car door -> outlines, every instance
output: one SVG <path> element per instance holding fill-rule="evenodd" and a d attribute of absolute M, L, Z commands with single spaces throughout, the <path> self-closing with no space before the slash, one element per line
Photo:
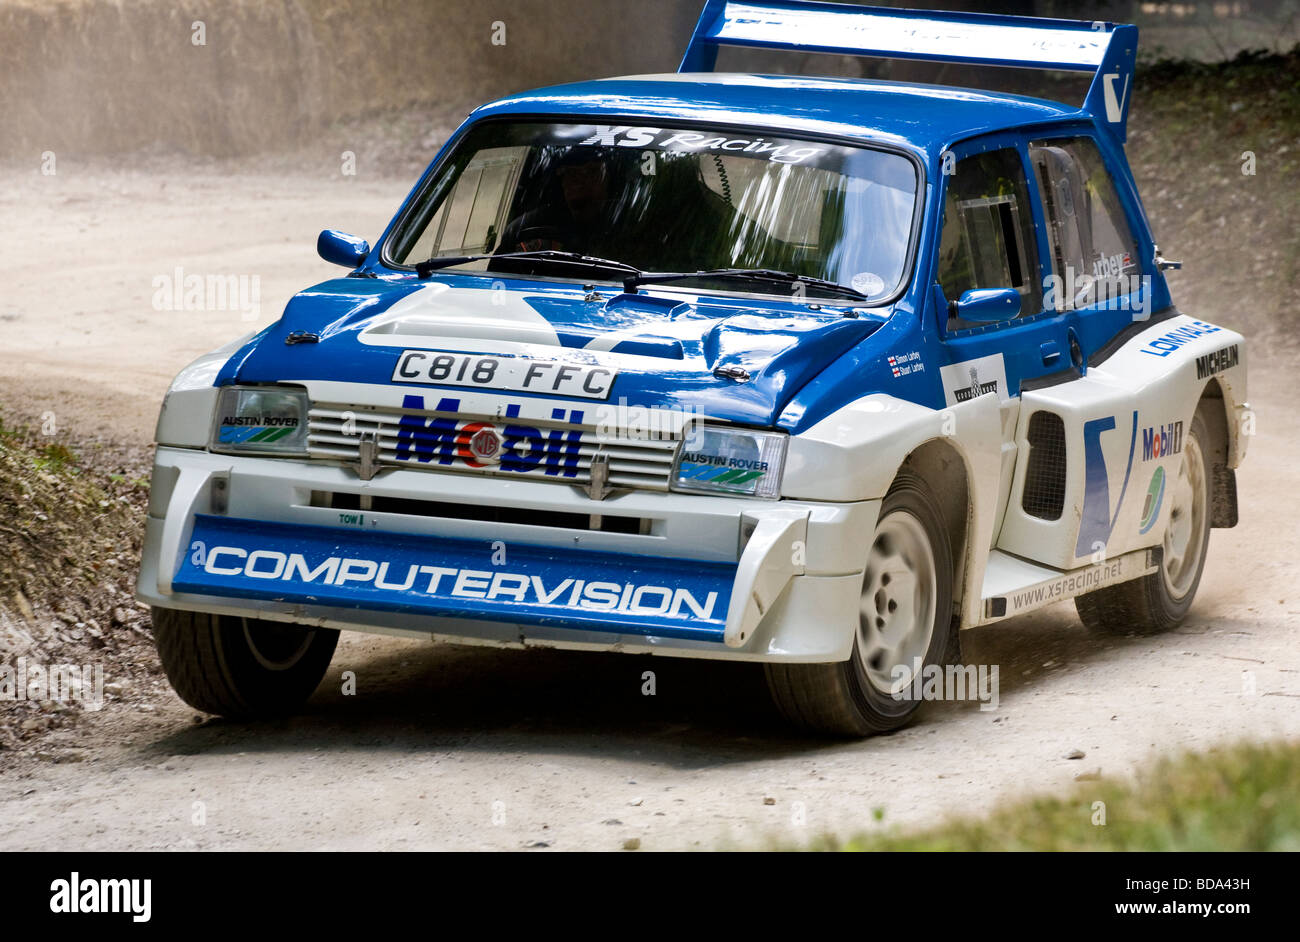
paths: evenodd
<path fill-rule="evenodd" d="M 1049 247 L 1038 193 L 1034 189 L 1024 142 L 1006 134 L 972 141 L 953 149 L 955 160 L 943 177 L 943 218 L 931 307 L 938 321 L 943 361 L 940 372 L 946 404 L 952 405 L 980 395 L 995 393 L 1001 404 L 1003 441 L 999 502 L 994 521 L 995 542 L 1003 518 L 1016 465 L 1017 433 L 1022 388 L 1069 367 L 1066 326 L 1057 312 L 1045 306 L 1043 284 L 1050 271 L 1048 260 Z M 1010 319 L 985 324 L 966 320 L 950 309 L 968 290 L 1012 288 L 1020 295 L 1020 312 Z"/>

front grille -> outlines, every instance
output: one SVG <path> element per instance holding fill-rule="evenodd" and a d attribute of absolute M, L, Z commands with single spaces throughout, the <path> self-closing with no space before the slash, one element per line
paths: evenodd
<path fill-rule="evenodd" d="M 354 463 L 362 460 L 362 442 L 374 441 L 376 465 L 494 475 L 575 484 L 589 483 L 592 459 L 599 451 L 608 459 L 608 482 L 611 486 L 667 490 L 678 439 L 669 435 L 640 437 L 625 433 L 612 434 L 591 424 L 575 424 L 558 419 L 548 422 L 409 409 L 382 410 L 359 406 L 317 403 L 309 412 L 308 452 L 313 457 Z M 470 441 L 486 428 L 500 436 L 500 448 L 493 458 L 479 461 Z"/>
<path fill-rule="evenodd" d="M 1022 507 L 1027 514 L 1046 520 L 1058 520 L 1062 516 L 1066 479 L 1066 446 L 1063 422 L 1059 415 L 1045 411 L 1037 411 L 1030 418 L 1027 436 L 1030 448 L 1027 460 L 1025 481 L 1022 498 Z"/>

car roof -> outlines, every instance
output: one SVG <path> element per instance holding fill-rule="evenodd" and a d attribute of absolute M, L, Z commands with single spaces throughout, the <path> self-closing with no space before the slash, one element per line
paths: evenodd
<path fill-rule="evenodd" d="M 967 88 L 862 79 L 709 72 L 627 76 L 553 86 L 515 94 L 484 105 L 471 115 L 476 118 L 499 114 L 610 115 L 756 125 L 796 133 L 830 134 L 904 145 L 933 155 L 949 144 L 972 135 L 1031 124 L 1089 117 L 1086 111 L 1059 102 Z"/>

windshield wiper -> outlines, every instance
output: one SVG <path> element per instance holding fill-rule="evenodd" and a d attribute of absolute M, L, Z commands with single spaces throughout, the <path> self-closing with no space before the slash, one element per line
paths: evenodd
<path fill-rule="evenodd" d="M 624 291 L 634 295 L 639 285 L 662 283 L 695 278 L 738 278 L 771 281 L 793 285 L 803 285 L 863 301 L 871 300 L 869 296 L 851 287 L 828 280 L 775 269 L 761 268 L 744 269 L 740 268 L 713 269 L 690 272 L 646 272 L 624 262 L 567 251 L 547 249 L 543 250 L 434 257 L 415 264 L 418 277 L 424 279 L 436 270 L 476 261 L 502 259 L 533 259 L 624 272 Z"/>
<path fill-rule="evenodd" d="M 781 282 L 793 285 L 801 284 L 865 301 L 871 297 L 849 286 L 827 280 L 774 269 L 759 268 L 749 269 L 728 268 L 692 272 L 640 273 L 628 275 L 624 280 L 624 288 L 627 293 L 635 294 L 638 285 L 661 283 L 694 278 L 741 278 Z"/>
<path fill-rule="evenodd" d="M 436 270 L 476 261 L 512 258 L 537 259 L 594 268 L 602 268 L 629 273 L 629 278 L 644 274 L 635 267 L 622 262 L 568 251 L 545 249 L 541 250 L 500 253 L 490 253 L 456 256 L 436 256 L 416 264 L 415 269 L 419 278 L 424 279 Z"/>

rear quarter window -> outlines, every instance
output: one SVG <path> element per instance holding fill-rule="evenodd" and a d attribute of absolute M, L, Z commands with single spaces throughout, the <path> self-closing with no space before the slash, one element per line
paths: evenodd
<path fill-rule="evenodd" d="M 1136 288 L 1142 271 L 1136 247 L 1113 181 L 1094 140 L 1085 136 L 1031 141 L 1029 150 L 1043 206 L 1047 217 L 1054 273 L 1059 277 L 1062 290 L 1053 292 L 1052 305 L 1057 311 L 1082 308 L 1127 295 Z"/>

